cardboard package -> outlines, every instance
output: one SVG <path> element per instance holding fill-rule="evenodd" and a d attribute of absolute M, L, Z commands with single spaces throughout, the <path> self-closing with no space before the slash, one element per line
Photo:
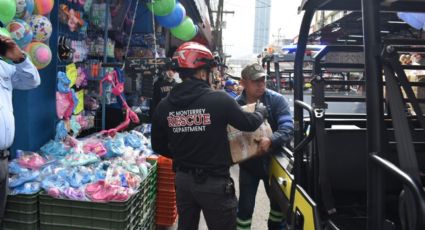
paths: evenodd
<path fill-rule="evenodd" d="M 228 137 L 233 163 L 239 163 L 246 160 L 251 158 L 259 154 L 259 150 L 258 141 L 261 137 L 271 137 L 272 133 L 271 127 L 266 120 L 256 131 L 252 132 L 244 132 L 240 131 L 233 127 L 229 125 L 227 129 L 228 133 Z M 255 110 L 255 104 L 250 104 L 242 107 L 243 111 L 252 112 Z"/>

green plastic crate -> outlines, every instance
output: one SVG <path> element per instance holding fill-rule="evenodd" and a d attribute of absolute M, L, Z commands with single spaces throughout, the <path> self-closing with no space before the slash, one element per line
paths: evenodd
<path fill-rule="evenodd" d="M 15 211 L 31 213 L 37 211 L 38 209 L 38 193 L 31 195 L 10 195 L 7 197 L 6 212 L 9 211 Z"/>
<path fill-rule="evenodd" d="M 4 223 L 3 230 L 35 230 L 39 229 L 39 221 L 37 220 L 31 221 L 33 222 L 17 221 L 4 219 L 3 225 Z"/>
<path fill-rule="evenodd" d="M 125 202 L 119 202 L 99 203 L 83 201 L 78 201 L 53 198 L 45 194 L 40 194 L 40 223 L 41 229 L 56 229 L 60 230 L 69 229 L 94 229 L 98 230 L 111 229 L 131 230 L 137 228 L 139 217 L 138 212 L 139 212 L 136 201 L 137 201 L 138 193 Z"/>
<path fill-rule="evenodd" d="M 8 195 L 4 219 L 4 229 L 37 230 L 39 225 L 38 200 L 38 193 L 31 195 Z"/>

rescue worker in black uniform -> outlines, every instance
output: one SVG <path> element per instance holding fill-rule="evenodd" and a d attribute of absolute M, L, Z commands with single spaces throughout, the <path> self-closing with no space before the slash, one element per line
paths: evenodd
<path fill-rule="evenodd" d="M 153 90 L 153 94 L 151 112 L 153 114 L 156 107 L 162 99 L 166 97 L 174 86 L 177 84 L 174 78 L 175 71 L 171 69 L 167 69 L 165 72 L 164 76 L 160 78 L 154 83 Z"/>
<path fill-rule="evenodd" d="M 254 131 L 262 124 L 267 115 L 267 109 L 263 106 L 258 104 L 254 113 L 248 113 L 241 110 L 236 101 L 223 91 L 213 91 L 210 86 L 211 70 L 214 60 L 212 53 L 203 45 L 193 42 L 186 42 L 178 48 L 173 59 L 179 65 L 177 70 L 183 82 L 174 87 L 166 99 L 161 101 L 157 107 L 152 122 L 152 146 L 154 151 L 160 154 L 173 159 L 174 167 L 176 174 L 175 180 L 177 208 L 179 217 L 178 230 L 194 230 L 198 229 L 200 214 L 201 209 L 210 230 L 236 230 L 236 215 L 237 199 L 235 195 L 234 183 L 230 176 L 229 169 L 232 163 L 227 133 L 227 125 L 229 124 L 242 131 Z"/>

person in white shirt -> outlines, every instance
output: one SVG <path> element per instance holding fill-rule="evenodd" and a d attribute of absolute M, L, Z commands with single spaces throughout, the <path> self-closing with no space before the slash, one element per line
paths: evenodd
<path fill-rule="evenodd" d="M 0 229 L 2 229 L 3 218 L 6 204 L 8 184 L 8 161 L 9 153 L 8 148 L 13 144 L 15 129 L 15 124 L 13 112 L 12 97 L 12 93 L 13 89 L 17 89 L 26 90 L 36 88 L 40 83 L 40 77 L 36 68 L 32 63 L 27 56 L 10 37 L 2 36 L 6 34 L 0 34 Z M 12 61 L 10 65 L 5 59 Z"/>

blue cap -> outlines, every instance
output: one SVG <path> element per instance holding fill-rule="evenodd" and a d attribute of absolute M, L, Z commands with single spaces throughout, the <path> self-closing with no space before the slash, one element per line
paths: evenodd
<path fill-rule="evenodd" d="M 226 80 L 225 85 L 225 87 L 230 86 L 236 85 L 238 84 L 234 81 L 230 79 L 228 80 Z"/>

